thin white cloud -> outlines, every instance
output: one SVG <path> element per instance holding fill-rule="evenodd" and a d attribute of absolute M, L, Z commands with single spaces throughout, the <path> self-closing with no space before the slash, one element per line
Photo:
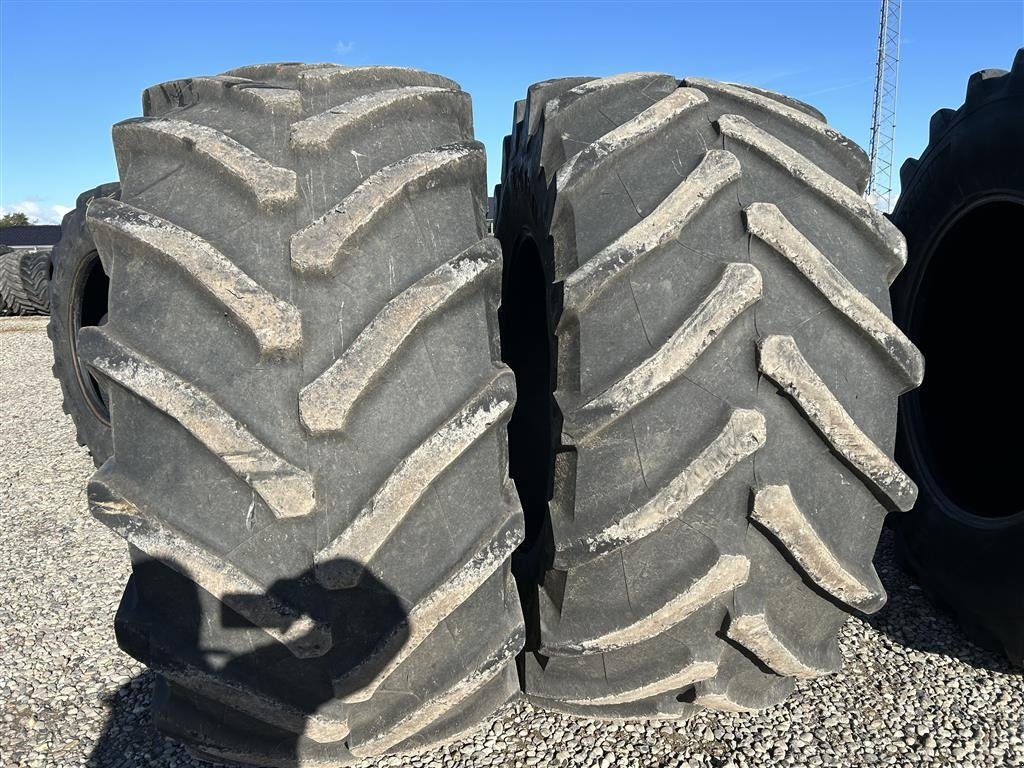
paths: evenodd
<path fill-rule="evenodd" d="M 352 53 L 355 47 L 355 43 L 351 41 L 339 41 L 335 44 L 335 52 L 340 55 L 346 55 Z"/>
<path fill-rule="evenodd" d="M 7 205 L 0 206 L 0 216 L 18 212 L 24 213 L 32 224 L 60 224 L 63 217 L 72 207 L 60 204 L 42 205 L 39 198 L 30 198 L 25 200 Z"/>
<path fill-rule="evenodd" d="M 814 90 L 801 93 L 801 98 L 807 98 L 859 86 L 872 81 L 874 77 L 864 77 L 824 87 Z"/>

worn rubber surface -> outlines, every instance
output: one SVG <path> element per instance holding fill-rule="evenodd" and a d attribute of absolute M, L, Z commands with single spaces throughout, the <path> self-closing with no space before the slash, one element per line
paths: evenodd
<path fill-rule="evenodd" d="M 93 370 L 109 382 L 115 453 L 94 476 L 88 492 L 94 514 L 129 540 L 134 570 L 115 622 L 121 647 L 163 675 L 155 716 L 165 733 L 218 760 L 268 765 L 338 765 L 358 758 L 434 745 L 474 726 L 518 690 L 514 658 L 524 644 L 522 616 L 508 562 L 523 536 L 522 514 L 507 474 L 506 424 L 514 404 L 514 376 L 500 361 L 496 314 L 500 284 L 500 246 L 485 234 L 484 148 L 473 140 L 470 98 L 448 79 L 407 68 L 282 64 L 240 68 L 224 75 L 164 83 L 144 93 L 145 117 L 116 124 L 113 135 L 122 188 L 121 200 L 97 198 L 88 205 L 87 223 L 111 276 L 108 324 L 83 330 L 78 343 Z"/>
<path fill-rule="evenodd" d="M 514 563 L 527 614 L 528 646 L 521 672 L 527 694 L 558 709 L 611 718 L 680 716 L 692 703 L 723 710 L 755 710 L 785 698 L 795 678 L 825 674 L 841 663 L 835 636 L 850 611 L 877 611 L 886 598 L 871 561 L 886 510 L 909 510 L 917 491 L 893 460 L 897 396 L 922 380 L 923 359 L 890 319 L 888 285 L 906 260 L 900 232 L 861 199 L 867 172 L 866 155 L 805 105 L 755 89 L 660 74 L 632 73 L 599 79 L 573 78 L 536 84 L 516 107 L 515 128 L 506 142 L 496 230 L 506 259 L 501 316 L 505 358 L 516 373 L 520 400 L 509 427 L 511 468 L 523 501 L 528 541 Z M 515 340 L 523 334 L 539 340 L 539 355 Z"/>
<path fill-rule="evenodd" d="M 1024 427 L 1020 409 L 1011 403 L 1017 390 L 1021 321 L 1018 290 L 1024 277 L 1019 236 L 1024 218 L 1024 148 L 1020 139 L 1024 118 L 1024 50 L 1018 52 L 1010 71 L 993 69 L 976 72 L 968 81 L 964 103 L 957 109 L 941 109 L 932 116 L 929 143 L 921 157 L 908 159 L 901 169 L 902 192 L 891 218 L 907 238 L 909 265 L 894 286 L 893 301 L 895 321 L 930 359 L 929 375 L 921 389 L 901 399 L 898 456 L 921 489 L 914 513 L 895 520 L 903 559 L 931 597 L 951 610 L 968 634 L 981 645 L 1004 652 L 1016 665 L 1024 665 L 1024 573 L 1020 563 L 1024 545 L 1024 498 L 1018 478 L 1021 458 L 1020 435 Z"/>
<path fill-rule="evenodd" d="M 0 313 L 7 315 L 32 315 L 47 314 L 49 310 L 49 302 L 47 292 L 50 252 L 48 248 L 39 250 L 10 250 L 0 255 Z"/>
<path fill-rule="evenodd" d="M 113 452 L 110 418 L 105 394 L 78 356 L 77 335 L 81 328 L 106 323 L 108 301 L 108 281 L 92 236 L 86 224 L 86 207 L 91 200 L 100 197 L 118 199 L 121 189 L 119 183 L 108 183 L 82 193 L 77 199 L 75 209 L 66 214 L 62 222 L 61 240 L 53 247 L 48 291 L 51 310 L 48 331 L 54 350 L 53 375 L 61 384 L 64 412 L 74 420 L 78 443 L 87 446 L 98 468 Z"/>

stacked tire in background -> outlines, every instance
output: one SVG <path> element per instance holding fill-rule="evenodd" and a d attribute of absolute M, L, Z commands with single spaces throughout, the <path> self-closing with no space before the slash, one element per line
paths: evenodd
<path fill-rule="evenodd" d="M 98 467 L 113 453 L 110 418 L 105 391 L 78 355 L 78 334 L 83 328 L 105 324 L 108 314 L 109 281 L 86 221 L 87 205 L 96 198 L 120 198 L 120 184 L 108 183 L 82 193 L 77 199 L 75 209 L 66 214 L 62 222 L 61 239 L 54 247 L 51 258 L 51 278 L 49 282 L 49 303 L 52 308 L 48 329 L 54 353 L 53 374 L 61 384 L 64 410 L 74 421 L 78 443 L 88 448 Z"/>
<path fill-rule="evenodd" d="M 1020 235 L 1024 215 L 1024 50 L 1018 51 L 1010 71 L 993 69 L 976 72 L 968 81 L 964 103 L 957 109 L 939 109 L 931 119 L 929 143 L 920 158 L 906 160 L 901 170 L 902 191 L 891 218 L 908 239 L 909 267 L 894 286 L 893 300 L 896 321 L 929 357 L 929 374 L 921 389 L 904 397 L 900 411 L 899 456 L 922 490 L 915 513 L 896 520 L 900 548 L 911 571 L 934 599 L 951 610 L 963 628 L 980 645 L 1003 652 L 1016 666 L 1024 665 L 1024 571 L 1020 563 L 1024 545 L 1024 497 L 1017 476 L 1024 454 L 1019 443 L 1024 421 L 1016 400 L 1021 321 L 1019 287 L 1024 280 Z"/>
<path fill-rule="evenodd" d="M 485 235 L 484 148 L 473 140 L 470 98 L 448 79 L 405 68 L 283 65 L 253 67 L 155 86 L 144 94 L 145 117 L 114 126 L 114 145 L 120 173 L 121 199 L 98 197 L 88 205 L 86 220 L 111 281 L 108 321 L 79 333 L 78 351 L 107 388 L 115 450 L 89 484 L 93 513 L 129 540 L 134 569 L 115 622 L 121 647 L 162 674 L 155 715 L 162 730 L 210 758 L 268 765 L 329 764 L 453 739 L 518 691 L 514 658 L 523 645 L 523 621 L 507 563 L 522 538 L 522 516 L 507 473 L 505 425 L 514 405 L 514 376 L 500 363 L 496 316 L 500 279 L 500 247 Z"/>
<path fill-rule="evenodd" d="M 522 489 L 528 548 L 516 562 L 530 638 L 523 667 L 526 693 L 548 706 L 596 716 L 673 716 L 690 702 L 722 710 L 755 710 L 783 699 L 795 678 L 825 674 L 841 664 L 835 635 L 850 611 L 875 611 L 886 599 L 871 562 L 886 510 L 909 510 L 917 490 L 892 459 L 897 395 L 921 383 L 921 355 L 890 320 L 888 286 L 906 261 L 900 232 L 861 198 L 869 165 L 863 153 L 806 105 L 758 89 L 660 74 L 634 73 L 600 79 L 574 78 L 538 83 L 516 106 L 514 132 L 506 140 L 496 225 L 506 258 L 501 333 L 506 356 L 520 383 L 519 402 L 510 426 L 511 471 Z"/>
<path fill-rule="evenodd" d="M 484 149 L 474 140 L 469 97 L 445 77 L 399 68 L 279 64 L 166 83 L 144 93 L 144 116 L 113 128 L 121 185 L 86 192 L 66 221 L 53 294 L 66 309 L 50 326 L 67 406 L 101 466 L 88 487 L 93 513 L 127 539 L 134 568 L 115 621 L 120 645 L 161 675 L 154 702 L 159 728 L 210 758 L 267 765 L 326 765 L 453 740 L 522 689 L 542 706 L 604 718 L 680 717 L 694 704 L 725 710 L 754 710 L 784 699 L 796 678 L 826 674 L 841 663 L 835 635 L 850 612 L 878 610 L 886 596 L 870 563 L 885 512 L 910 508 L 917 488 L 893 461 L 896 397 L 921 382 L 922 357 L 890 320 L 888 286 L 906 260 L 899 232 L 862 200 L 867 158 L 806 104 L 755 88 L 648 73 L 540 82 L 516 108 L 513 134 L 507 137 L 494 240 L 485 235 Z M 81 421 L 99 401 L 105 409 L 114 448 L 95 448 Z"/>
<path fill-rule="evenodd" d="M 44 249 L 8 249 L 0 254 L 0 315 L 46 315 L 49 311 L 47 286 L 50 263 L 50 248 Z"/>

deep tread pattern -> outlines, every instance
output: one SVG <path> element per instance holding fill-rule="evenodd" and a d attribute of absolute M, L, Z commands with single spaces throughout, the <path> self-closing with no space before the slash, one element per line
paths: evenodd
<path fill-rule="evenodd" d="M 438 719 L 478 692 L 509 667 L 523 646 L 525 639 L 523 628 L 519 627 L 509 637 L 503 645 L 486 657 L 483 661 L 449 689 L 438 694 L 433 698 L 411 710 L 408 718 L 396 722 L 389 727 L 363 739 L 353 753 L 358 756 L 379 754 L 399 744 L 423 730 L 426 726 Z"/>
<path fill-rule="evenodd" d="M 322 151 L 327 151 L 353 132 L 372 130 L 375 125 L 394 119 L 409 119 L 412 109 L 430 115 L 457 113 L 466 138 L 471 138 L 473 133 L 469 95 L 457 89 L 445 89 L 428 86 L 409 86 L 369 94 L 298 122 L 293 127 L 291 133 L 292 148 Z"/>
<path fill-rule="evenodd" d="M 41 250 L 13 250 L 0 254 L 0 314 L 9 315 L 29 315 L 48 314 L 50 310 L 48 291 L 48 278 L 50 258 L 49 248 Z"/>
<path fill-rule="evenodd" d="M 906 376 L 907 390 L 919 386 L 925 373 L 923 357 L 917 349 L 896 326 L 889 317 L 854 287 L 830 261 L 807 240 L 781 213 L 775 205 L 755 202 L 744 211 L 748 230 L 787 259 L 816 287 L 835 309 L 843 314 L 865 334 L 874 340 L 893 360 Z"/>
<path fill-rule="evenodd" d="M 341 697 L 343 702 L 366 701 L 373 695 L 388 676 L 425 641 L 428 636 L 463 602 L 483 585 L 510 557 L 523 538 L 522 522 L 514 511 L 485 548 L 474 553 L 471 558 L 451 573 L 443 585 L 433 591 L 411 611 L 405 623 L 396 627 L 374 650 L 336 681 L 336 687 L 354 691 Z M 376 671 L 377 661 L 385 662 Z"/>
<path fill-rule="evenodd" d="M 854 573 L 856 567 L 843 564 L 818 532 L 807 514 L 801 510 L 787 485 L 761 487 L 756 493 L 750 519 L 772 533 L 803 570 L 820 588 L 851 607 L 870 613 L 880 610 L 886 600 L 886 595 L 872 564 L 861 564 L 862 574 Z"/>
<path fill-rule="evenodd" d="M 810 133 L 820 141 L 826 151 L 836 155 L 842 163 L 850 167 L 850 173 L 857 179 L 867 179 L 870 169 L 870 163 L 867 154 L 851 140 L 831 127 L 821 118 L 808 116 L 806 112 L 769 96 L 763 95 L 754 91 L 729 84 L 701 78 L 687 78 L 683 84 L 709 94 L 729 97 L 786 122 L 796 128 Z"/>
<path fill-rule="evenodd" d="M 300 272 L 331 275 L 348 250 L 354 249 L 358 236 L 380 217 L 386 215 L 409 194 L 424 190 L 441 183 L 454 186 L 478 176 L 484 165 L 484 147 L 478 142 L 462 142 L 417 153 L 379 171 L 361 184 L 330 211 L 291 237 L 291 257 L 294 268 Z"/>
<path fill-rule="evenodd" d="M 400 462 L 370 500 L 343 532 L 315 554 L 318 582 L 331 589 L 349 588 L 355 586 L 365 570 L 364 563 L 369 563 L 391 535 L 434 484 L 439 476 L 476 442 L 508 416 L 514 401 L 514 378 L 507 369 L 498 369 L 486 388 Z M 338 562 L 352 563 L 350 568 L 340 568 Z"/>
<path fill-rule="evenodd" d="M 255 199 L 262 208 L 270 209 L 296 202 L 298 195 L 297 175 L 292 170 L 275 166 L 222 132 L 186 121 L 166 118 L 139 118 L 121 122 L 114 127 L 114 139 L 118 152 L 118 163 L 123 175 L 128 153 L 137 148 L 145 146 L 180 152 L 194 153 L 230 179 Z"/>
<path fill-rule="evenodd" d="M 619 238 L 585 263 L 565 280 L 566 303 L 576 315 L 583 312 L 616 278 L 625 277 L 638 260 L 649 255 L 678 236 L 684 226 L 715 196 L 739 178 L 740 166 L 733 154 L 719 150 L 710 150 L 697 167 L 657 208 Z"/>
<path fill-rule="evenodd" d="M 130 542 L 134 571 L 116 620 L 121 646 L 165 676 L 154 717 L 164 731 L 205 755 L 266 765 L 337 765 L 395 750 L 414 751 L 473 727 L 514 693 L 515 656 L 525 642 L 522 613 L 510 574 L 510 556 L 523 539 L 523 521 L 507 472 L 506 425 L 515 401 L 514 376 L 497 360 L 498 248 L 485 232 L 484 153 L 473 137 L 470 98 L 448 79 L 416 69 L 284 63 L 245 67 L 214 77 L 170 81 L 145 91 L 144 116 L 115 126 L 114 138 L 123 189 L 120 201 L 94 199 L 87 220 L 112 283 L 109 322 L 80 334 L 84 360 L 109 389 L 116 449 L 89 486 L 92 512 Z M 211 665 L 206 647 L 217 647 L 228 655 Z"/>
<path fill-rule="evenodd" d="M 493 238 L 481 241 L 436 269 L 390 301 L 360 333 L 339 359 L 301 391 L 299 399 L 300 417 L 307 429 L 316 434 L 343 430 L 353 408 L 366 393 L 373 381 L 381 376 L 415 330 L 430 321 L 432 316 L 441 312 L 464 292 L 499 266 L 500 250 Z"/>
<path fill-rule="evenodd" d="M 162 524 L 156 518 L 146 515 L 129 499 L 119 495 L 116 479 L 112 481 L 113 467 L 109 461 L 93 476 L 89 487 L 91 512 L 102 522 L 135 547 L 156 560 L 177 566 L 207 592 L 221 600 L 257 625 L 264 628 L 295 655 L 301 658 L 321 656 L 329 650 L 331 641 L 330 627 L 316 621 L 299 609 L 283 603 L 275 597 L 264 593 L 259 584 L 238 569 L 222 561 Z"/>
<path fill-rule="evenodd" d="M 900 177 L 901 187 L 909 185 L 913 179 L 919 165 L 919 162 L 913 158 L 907 158 L 900 167 Z"/>
<path fill-rule="evenodd" d="M 213 297 L 253 334 L 263 356 L 269 357 L 289 356 L 298 352 L 301 347 L 301 317 L 294 306 L 271 295 L 210 244 L 193 233 L 130 205 L 103 197 L 89 206 L 87 221 L 94 238 L 100 239 L 106 236 L 128 240 L 135 253 L 153 255 L 173 263 Z M 109 243 L 107 247 L 112 251 L 116 245 Z"/>
<path fill-rule="evenodd" d="M 916 489 L 891 458 L 896 397 L 922 380 L 922 356 L 889 319 L 888 286 L 906 260 L 900 232 L 860 198 L 868 170 L 864 153 L 807 105 L 764 90 L 691 78 L 666 89 L 666 75 L 632 74 L 532 87 L 507 143 L 496 226 L 507 262 L 525 258 L 518 244 L 531 240 L 540 246 L 552 348 L 555 437 L 549 504 L 526 508 L 527 522 L 542 530 L 518 577 L 533 617 L 523 672 L 526 694 L 538 704 L 609 718 L 669 711 L 686 701 L 725 711 L 749 711 L 775 704 L 791 692 L 794 679 L 828 673 L 840 664 L 836 634 L 850 609 L 876 611 L 886 598 L 870 563 L 886 508 L 909 509 Z"/>
<path fill-rule="evenodd" d="M 556 549 L 554 565 L 559 568 L 572 568 L 648 537 L 674 521 L 679 520 L 691 505 L 708 492 L 715 483 L 764 445 L 766 438 L 764 417 L 755 409 L 738 409 L 731 413 L 721 432 L 677 475 L 653 495 L 648 502 L 611 523 L 606 523 L 598 530 L 575 534 L 572 538 L 563 539 L 556 534 Z"/>
<path fill-rule="evenodd" d="M 930 143 L 939 140 L 955 119 L 957 115 L 957 110 L 948 108 L 944 108 L 936 111 L 931 117 L 929 127 L 929 139 Z"/>
<path fill-rule="evenodd" d="M 202 102 L 236 102 L 240 109 L 250 109 L 275 115 L 287 116 L 300 114 L 302 110 L 301 92 L 292 88 L 270 87 L 242 77 L 217 76 L 213 77 L 202 77 L 170 82 L 149 88 L 143 94 L 144 113 L 150 117 L 158 117 L 170 110 Z"/>
<path fill-rule="evenodd" d="M 759 369 L 791 397 L 836 453 L 854 468 L 899 510 L 906 511 L 912 508 L 917 495 L 916 486 L 896 464 L 894 460 L 878 447 L 859 427 L 829 388 L 803 356 L 791 336 L 767 336 L 759 343 Z"/>
<path fill-rule="evenodd" d="M 888 272 L 890 284 L 906 263 L 906 244 L 895 226 L 863 198 L 851 189 L 837 182 L 813 163 L 742 116 L 726 115 L 718 120 L 719 129 L 724 136 L 756 151 L 764 157 L 801 181 L 828 204 L 835 206 L 847 214 L 849 219 L 857 223 L 878 240 L 891 264 Z"/>
<path fill-rule="evenodd" d="M 729 264 L 723 271 L 722 278 L 696 309 L 657 351 L 631 370 L 628 374 L 571 412 L 565 430 L 579 443 L 590 439 L 593 434 L 607 428 L 613 422 L 683 374 L 706 350 L 711 343 L 739 316 L 762 297 L 762 282 L 760 272 L 750 264 Z"/>
<path fill-rule="evenodd" d="M 743 584 L 749 576 L 750 564 L 746 557 L 739 555 L 722 555 L 711 567 L 659 608 L 637 620 L 590 638 L 559 642 L 557 635 L 553 638 L 549 635 L 544 644 L 543 651 L 548 655 L 571 655 L 613 651 L 649 640 L 667 631 L 710 603 Z"/>
<path fill-rule="evenodd" d="M 222 461 L 264 500 L 274 515 L 279 518 L 308 515 L 315 506 L 313 479 L 310 474 L 290 464 L 272 451 L 205 392 L 128 347 L 108 331 L 98 328 L 85 328 L 80 333 L 79 341 L 81 353 L 97 373 L 140 398 L 184 427 L 208 450 Z"/>

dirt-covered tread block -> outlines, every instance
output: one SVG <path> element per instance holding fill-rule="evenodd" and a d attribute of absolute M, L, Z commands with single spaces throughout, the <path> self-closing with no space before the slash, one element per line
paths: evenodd
<path fill-rule="evenodd" d="M 412 110 L 433 114 L 451 111 L 457 113 L 467 138 L 472 136 L 472 116 L 469 95 L 457 89 L 445 89 L 429 86 L 409 86 L 362 96 L 296 123 L 291 131 L 291 143 L 294 148 L 324 151 L 329 149 L 334 143 L 342 141 L 348 132 L 371 130 L 375 124 L 397 117 L 408 120 Z"/>
<path fill-rule="evenodd" d="M 924 373 L 923 356 L 886 314 L 855 288 L 829 260 L 818 250 L 784 217 L 775 205 L 755 203 L 745 208 L 745 219 L 748 231 L 773 248 L 792 263 L 828 300 L 840 312 L 878 343 L 906 375 L 908 388 L 920 386 Z"/>
<path fill-rule="evenodd" d="M 143 116 L 113 129 L 122 186 L 118 200 L 97 196 L 82 214 L 110 280 L 108 314 L 78 335 L 83 363 L 107 393 L 115 449 L 89 487 L 92 512 L 128 540 L 134 569 L 115 622 L 122 647 L 162 675 L 153 717 L 164 732 L 207 756 L 264 765 L 340 765 L 389 752 L 414 750 L 474 727 L 514 694 L 515 662 L 525 638 L 522 613 L 510 573 L 510 557 L 523 539 L 522 516 L 508 478 L 505 429 L 516 397 L 514 378 L 498 357 L 499 247 L 485 232 L 484 148 L 473 139 L 470 99 L 448 78 L 403 68 L 283 63 L 240 68 L 219 76 L 173 80 L 146 90 Z"/>
<path fill-rule="evenodd" d="M 300 416 L 305 426 L 314 434 L 342 430 L 356 404 L 367 392 L 374 380 L 381 376 L 415 330 L 443 311 L 463 293 L 500 266 L 500 251 L 494 239 L 485 239 L 475 244 L 439 267 L 390 301 L 360 333 L 337 361 L 301 391 L 299 399 Z"/>
<path fill-rule="evenodd" d="M 276 166 L 222 132 L 186 121 L 168 118 L 138 118 L 120 123 L 114 127 L 115 144 L 121 155 L 131 151 L 145 149 L 194 153 L 230 179 L 256 200 L 263 209 L 294 203 L 298 197 L 297 176 L 293 170 Z"/>
<path fill-rule="evenodd" d="M 94 516 L 147 555 L 189 575 L 201 587 L 270 632 L 297 657 L 320 656 L 329 650 L 331 642 L 330 628 L 294 607 L 284 604 L 274 596 L 264 594 L 259 584 L 244 573 L 199 547 L 152 516 L 145 515 L 136 504 L 120 494 L 116 477 L 112 479 L 113 467 L 101 468 L 93 477 L 89 485 L 90 507 Z M 280 632 L 276 627 L 285 627 Z"/>
<path fill-rule="evenodd" d="M 857 178 L 866 178 L 869 172 L 869 160 L 866 154 L 851 140 L 831 127 L 821 118 L 809 116 L 805 111 L 753 90 L 703 78 L 685 78 L 684 85 L 712 94 L 728 97 L 749 105 L 783 120 L 787 121 L 795 127 L 816 134 L 824 144 L 827 150 L 832 149 L 842 162 L 849 166 L 852 174 Z"/>
<path fill-rule="evenodd" d="M 837 398 L 801 353 L 793 337 L 772 335 L 763 338 L 759 345 L 759 369 L 790 396 L 834 450 L 891 501 L 895 508 L 904 511 L 911 509 L 917 496 L 917 487 L 896 464 L 894 460 L 878 447 L 859 427 Z"/>
<path fill-rule="evenodd" d="M 109 381 L 125 389 L 176 421 L 191 433 L 197 441 L 222 461 L 263 499 L 277 517 L 303 516 L 311 512 L 315 505 L 313 476 L 279 457 L 257 438 L 208 394 L 129 348 L 109 331 L 97 328 L 87 328 L 80 333 L 79 348 L 91 367 Z"/>
<path fill-rule="evenodd" d="M 858 568 L 864 573 L 853 573 L 855 568 L 842 563 L 815 529 L 810 517 L 798 506 L 788 485 L 762 486 L 756 492 L 750 519 L 762 526 L 777 538 L 810 578 L 822 589 L 853 608 L 867 612 L 875 612 L 885 604 L 886 596 L 873 565 L 863 564 Z"/>
<path fill-rule="evenodd" d="M 615 719 L 695 705 L 736 712 L 764 708 L 789 695 L 794 679 L 828 673 L 839 664 L 836 635 L 849 610 L 876 611 L 886 598 L 870 563 L 886 511 L 911 507 L 916 489 L 892 458 L 896 398 L 922 381 L 922 356 L 890 319 L 888 286 L 906 260 L 899 230 L 860 197 L 866 178 L 865 154 L 806 104 L 752 87 L 649 73 L 629 74 L 546 82 L 531 88 L 505 145 L 496 230 L 503 248 L 502 344 L 520 391 L 510 424 L 511 472 L 524 506 L 527 540 L 515 569 L 528 620 L 523 690 L 537 704 Z"/>
<path fill-rule="evenodd" d="M 716 195 L 739 178 L 740 166 L 733 154 L 719 150 L 709 150 L 699 165 L 672 192 L 657 208 L 603 250 L 585 262 L 565 280 L 565 304 L 575 313 L 583 312 L 620 275 L 624 276 L 641 260 L 659 248 L 675 239 L 687 223 Z"/>
<path fill-rule="evenodd" d="M 88 207 L 87 222 L 95 240 L 105 237 L 129 239 L 138 253 L 163 258 L 175 264 L 216 300 L 247 328 L 259 345 L 262 354 L 269 356 L 285 356 L 296 353 L 301 346 L 301 317 L 294 306 L 271 295 L 209 243 L 188 230 L 119 201 L 102 197 Z M 116 246 L 108 240 L 107 247 L 112 251 Z"/>
<path fill-rule="evenodd" d="M 348 250 L 354 250 L 358 236 L 371 227 L 378 218 L 385 216 L 410 194 L 441 184 L 455 186 L 477 177 L 484 166 L 484 148 L 479 142 L 461 142 L 415 154 L 382 169 L 364 181 L 331 210 L 292 236 L 290 248 L 292 264 L 297 271 L 331 275 Z"/>
<path fill-rule="evenodd" d="M 369 563 L 391 535 L 432 486 L 438 477 L 487 432 L 500 424 L 503 417 L 507 417 L 514 402 L 514 379 L 507 369 L 499 369 L 486 387 L 396 466 L 391 474 L 345 530 L 315 554 L 318 581 L 332 590 L 355 586 L 365 569 L 361 563 Z M 350 568 L 339 567 L 339 563 L 353 563 Z"/>
<path fill-rule="evenodd" d="M 572 412 L 566 430 L 579 441 L 583 441 L 650 397 L 684 373 L 725 329 L 730 323 L 761 298 L 762 286 L 760 272 L 750 264 L 730 264 L 723 270 L 722 278 L 696 309 L 656 352 L 635 367 L 625 376 Z"/>
<path fill-rule="evenodd" d="M 851 222 L 856 222 L 879 241 L 885 258 L 890 260 L 888 275 L 890 283 L 906 263 L 906 243 L 893 224 L 852 189 L 840 183 L 806 158 L 741 115 L 725 115 L 718 119 L 718 127 L 722 135 L 755 151 L 801 181 L 825 202 L 840 209 Z"/>
<path fill-rule="evenodd" d="M 739 409 L 732 412 L 718 435 L 677 475 L 642 506 L 595 530 L 564 540 L 556 534 L 556 549 L 554 563 L 557 567 L 566 568 L 581 564 L 596 557 L 603 556 L 650 536 L 684 515 L 688 508 L 734 468 L 763 446 L 766 440 L 765 419 L 756 409 Z"/>
<path fill-rule="evenodd" d="M 683 621 L 698 610 L 743 584 L 749 576 L 750 564 L 746 557 L 739 555 L 722 555 L 710 568 L 661 607 L 640 619 L 591 638 L 581 640 L 577 638 L 570 643 L 547 640 L 542 648 L 546 655 L 566 655 L 598 653 L 620 649 L 651 639 Z"/>

